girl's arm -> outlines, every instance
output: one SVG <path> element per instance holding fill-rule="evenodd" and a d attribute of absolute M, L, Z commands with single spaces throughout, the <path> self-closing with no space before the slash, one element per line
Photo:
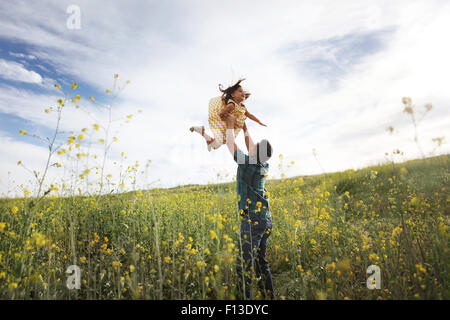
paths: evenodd
<path fill-rule="evenodd" d="M 268 126 L 264 124 L 257 118 L 247 110 L 245 114 L 248 118 L 258 123 L 263 126 Z"/>

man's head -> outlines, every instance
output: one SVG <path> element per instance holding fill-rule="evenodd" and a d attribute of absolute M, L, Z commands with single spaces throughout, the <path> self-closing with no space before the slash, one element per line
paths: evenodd
<path fill-rule="evenodd" d="M 273 150 L 271 145 L 269 141 L 265 139 L 262 140 L 256 144 L 256 148 L 257 162 L 260 163 L 265 163 L 269 160 L 272 155 Z"/>

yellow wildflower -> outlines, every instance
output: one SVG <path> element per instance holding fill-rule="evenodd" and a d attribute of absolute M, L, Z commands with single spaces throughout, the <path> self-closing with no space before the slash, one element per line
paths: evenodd
<path fill-rule="evenodd" d="M 121 263 L 117 261 L 113 261 L 112 264 L 112 265 L 116 271 L 118 267 L 123 265 Z"/>
<path fill-rule="evenodd" d="M 217 235 L 214 230 L 210 230 L 210 236 L 211 240 L 213 240 L 218 239 Z"/>
<path fill-rule="evenodd" d="M 12 290 L 17 288 L 18 286 L 19 285 L 15 282 L 11 282 L 10 284 L 9 282 L 9 289 Z"/>

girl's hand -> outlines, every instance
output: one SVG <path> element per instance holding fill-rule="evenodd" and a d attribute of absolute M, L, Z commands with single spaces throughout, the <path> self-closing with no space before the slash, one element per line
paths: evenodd
<path fill-rule="evenodd" d="M 228 123 L 232 123 L 234 124 L 236 120 L 236 117 L 232 114 L 229 113 L 225 115 L 225 121 L 228 125 Z"/>
<path fill-rule="evenodd" d="M 228 116 L 234 108 L 234 105 L 231 103 L 228 104 L 228 105 L 219 112 L 219 118 L 220 116 L 221 120 L 226 121 L 226 120 Z"/>
<path fill-rule="evenodd" d="M 258 123 L 261 125 L 267 127 L 267 125 L 266 125 L 261 122 Z"/>

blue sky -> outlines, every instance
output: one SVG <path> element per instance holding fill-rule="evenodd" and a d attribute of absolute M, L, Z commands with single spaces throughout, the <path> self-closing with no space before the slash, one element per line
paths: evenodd
<path fill-rule="evenodd" d="M 46 146 L 32 137 L 19 135 L 19 129 L 49 138 L 55 125 L 55 114 L 45 114 L 44 109 L 54 106 L 61 95 L 53 86 L 57 82 L 72 94 L 81 94 L 80 104 L 85 112 L 71 107 L 66 108 L 61 125 L 64 139 L 95 122 L 105 123 L 107 116 L 103 109 L 89 102 L 88 97 L 93 95 L 97 101 L 108 104 L 110 96 L 104 91 L 112 86 L 114 74 L 119 74 L 119 83 L 131 81 L 112 106 L 114 118 L 139 112 L 129 123 L 117 127 L 119 140 L 113 147 L 106 166 L 113 175 L 119 174 L 113 165 L 124 151 L 130 164 L 137 160 L 142 164 L 151 159 L 148 176 L 157 186 L 169 187 L 181 184 L 231 181 L 237 169 L 225 146 L 209 154 L 201 137 L 188 131 L 191 125 L 207 125 L 207 103 L 210 98 L 219 95 L 218 84 L 231 82 L 231 71 L 248 79 L 243 83 L 252 94 L 246 105 L 250 111 L 269 126 L 264 128 L 249 120 L 248 125 L 255 141 L 268 138 L 274 147 L 275 155 L 270 161 L 272 177 L 280 177 L 278 154 L 284 155 L 283 163 L 296 162 L 284 172 L 289 176 L 314 174 L 322 172 L 312 153 L 314 147 L 324 169 L 330 172 L 362 167 L 383 161 L 384 153 L 399 148 L 406 154 L 400 161 L 420 156 L 412 140 L 413 129 L 401 103 L 402 96 L 410 96 L 421 113 L 426 103 L 433 103 L 433 109 L 419 125 L 421 143 L 426 153 L 449 153 L 448 142 L 435 151 L 431 138 L 443 136 L 449 139 L 450 95 L 446 87 L 450 47 L 444 40 L 449 27 L 449 1 L 395 1 L 375 0 L 366 2 L 350 1 L 277 1 L 194 1 L 129 1 L 125 2 L 79 1 L 81 29 L 68 29 L 66 23 L 69 16 L 66 10 L 72 1 L 1 1 L 0 6 L 0 194 L 20 194 L 20 189 L 7 184 L 9 171 L 15 185 L 25 184 L 33 177 L 16 163 L 21 161 L 33 170 L 42 171 L 47 155 Z M 60 181 L 62 173 L 53 167 L 49 173 L 49 183 Z M 392 125 L 396 130 L 393 135 L 387 135 L 387 128 Z M 243 136 L 237 136 L 238 145 L 244 149 Z M 69 88 L 72 82 L 79 83 L 75 92 Z M 99 153 L 101 146 L 92 146 Z"/>
<path fill-rule="evenodd" d="M 279 52 L 286 55 L 286 59 L 292 63 L 292 67 L 297 69 L 302 76 L 307 78 L 311 81 L 319 81 L 324 80 L 330 89 L 339 89 L 339 79 L 352 72 L 352 66 L 359 64 L 367 57 L 383 50 L 389 41 L 395 34 L 395 27 L 392 26 L 385 29 L 356 32 L 339 36 L 323 39 L 289 44 Z"/>

